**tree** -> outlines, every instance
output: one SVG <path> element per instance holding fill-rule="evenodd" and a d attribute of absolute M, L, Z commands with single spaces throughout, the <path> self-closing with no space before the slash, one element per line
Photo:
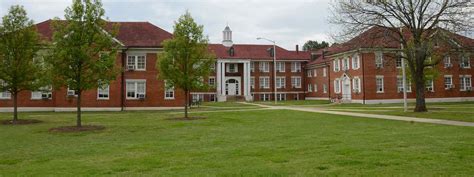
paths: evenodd
<path fill-rule="evenodd" d="M 53 54 L 49 61 L 53 67 L 53 72 L 55 76 L 54 85 L 58 87 L 68 86 L 69 90 L 74 90 L 76 95 L 77 119 L 76 127 L 81 127 L 81 102 L 83 91 L 95 88 L 107 84 L 116 77 L 117 71 L 115 67 L 116 53 L 116 44 L 113 39 L 117 30 L 104 31 L 108 27 L 106 21 L 102 19 L 105 13 L 100 0 L 74 0 L 71 7 L 67 7 L 64 21 L 56 19 L 53 24 L 53 28 L 55 32 L 53 36 Z"/>
<path fill-rule="evenodd" d="M 329 43 L 325 41 L 323 41 L 320 43 L 316 41 L 310 40 L 306 42 L 303 46 L 303 50 L 306 51 L 316 50 L 324 48 L 329 47 Z"/>
<path fill-rule="evenodd" d="M 207 85 L 203 83 L 203 78 L 208 77 L 211 71 L 211 67 L 215 62 L 213 54 L 209 53 L 208 48 L 208 39 L 203 34 L 203 26 L 196 24 L 190 13 L 187 12 L 179 18 L 174 27 L 173 39 L 170 39 L 163 42 L 164 52 L 159 55 L 157 65 L 160 72 L 158 78 L 165 80 L 168 89 L 172 87 L 184 90 L 185 96 L 185 118 L 188 119 L 189 94 L 191 90 L 206 89 Z"/>
<path fill-rule="evenodd" d="M 27 90 L 36 90 L 43 85 L 42 76 L 44 76 L 44 70 L 43 66 L 38 58 L 39 45 L 40 41 L 32 20 L 27 17 L 27 13 L 22 6 L 16 5 L 10 7 L 9 13 L 2 18 L 2 24 L 0 24 L 0 83 L 0 90 L 9 92 L 13 98 L 13 104 L 14 110 L 12 123 L 16 124 L 18 120 L 18 115 L 17 111 L 18 103 L 18 93 Z"/>
<path fill-rule="evenodd" d="M 380 1 L 369 1 L 339 0 L 332 7 L 333 14 L 332 23 L 343 26 L 341 37 L 353 36 L 371 27 L 380 27 L 389 30 L 388 36 L 395 40 L 399 40 L 403 48 L 401 57 L 406 61 L 415 84 L 416 92 L 416 103 L 415 112 L 423 112 L 427 111 L 425 100 L 425 68 L 433 66 L 438 62 L 428 62 L 427 60 L 433 51 L 433 39 L 431 36 L 435 31 L 442 32 L 446 30 L 451 32 L 472 31 L 473 27 L 473 4 L 468 1 L 438 0 L 406 0 Z"/>

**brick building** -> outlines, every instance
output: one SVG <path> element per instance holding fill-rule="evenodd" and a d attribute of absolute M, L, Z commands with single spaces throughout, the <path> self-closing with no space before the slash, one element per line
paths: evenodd
<path fill-rule="evenodd" d="M 402 62 L 399 56 L 400 44 L 394 36 L 392 31 L 384 28 L 374 27 L 345 43 L 332 46 L 328 48 L 313 52 L 314 58 L 306 67 L 308 83 L 306 85 L 307 90 L 306 99 L 317 99 L 368 104 L 375 103 L 391 103 L 403 101 L 403 84 L 401 68 Z M 434 79 L 428 80 L 426 84 L 426 95 L 427 101 L 457 101 L 474 100 L 474 91 L 472 87 L 472 76 L 474 72 L 471 65 L 473 61 L 474 40 L 470 38 L 441 30 L 442 32 L 433 32 L 431 36 L 444 34 L 447 38 L 447 42 L 439 40 L 434 43 L 435 50 L 442 52 L 438 65 L 434 66 L 436 71 L 436 76 L 430 76 Z M 407 81 L 407 98 L 414 101 L 415 95 L 414 84 Z"/>
<path fill-rule="evenodd" d="M 161 44 L 164 40 L 172 38 L 172 34 L 148 22 L 110 22 L 119 24 L 119 30 L 116 40 L 121 46 L 117 55 L 116 64 L 122 71 L 110 85 L 92 90 L 85 91 L 83 95 L 82 110 L 132 110 L 165 109 L 173 107 L 182 107 L 184 103 L 184 93 L 177 89 L 165 89 L 165 81 L 157 79 L 159 72 L 156 68 L 157 54 L 164 48 Z M 213 75 L 209 76 L 205 82 L 212 85 L 216 88 L 208 91 L 195 91 L 191 93 L 193 100 L 216 101 L 225 101 L 229 99 L 238 99 L 250 101 L 255 100 L 266 100 L 273 99 L 273 46 L 267 45 L 244 45 L 232 43 L 232 32 L 228 26 L 223 33 L 224 39 L 222 44 L 210 44 L 208 49 L 217 55 L 217 61 Z M 305 99 L 304 76 L 304 66 L 310 60 L 311 52 L 291 51 L 277 47 L 277 63 L 278 99 L 282 100 L 289 99 Z M 63 88 L 47 91 L 24 91 L 19 94 L 19 104 L 20 110 L 32 110 L 59 111 L 74 110 L 76 96 L 73 90 L 63 87 Z M 36 25 L 42 39 L 47 42 L 51 41 L 53 33 L 51 29 L 52 20 L 47 20 Z M 13 104 L 10 92 L 0 92 L 0 110 L 10 111 Z"/>
<path fill-rule="evenodd" d="M 191 100 L 214 101 L 243 100 L 250 101 L 266 101 L 275 99 L 274 90 L 275 84 L 277 88 L 276 100 L 287 100 L 318 99 L 368 104 L 379 103 L 401 102 L 403 97 L 401 82 L 401 60 L 397 55 L 400 51 L 400 45 L 397 39 L 388 38 L 390 31 L 382 28 L 372 28 L 345 43 L 312 52 L 299 51 L 297 46 L 295 52 L 276 46 L 276 79 L 274 78 L 273 45 L 232 44 L 232 32 L 228 26 L 223 30 L 223 40 L 221 44 L 209 44 L 209 50 L 218 57 L 213 74 L 203 81 L 216 87 L 212 90 L 191 92 Z M 103 88 L 85 91 L 83 97 L 83 110 L 129 110 L 166 109 L 174 107 L 181 107 L 184 103 L 184 93 L 177 89 L 165 89 L 165 81 L 157 79 L 159 72 L 156 68 L 157 54 L 163 49 L 162 42 L 171 38 L 172 34 L 148 22 L 110 22 L 119 24 L 119 32 L 116 40 L 121 46 L 117 55 L 116 64 L 122 71 L 110 85 Z M 449 42 L 436 42 L 436 48 L 445 51 L 442 61 L 434 68 L 439 71 L 432 81 L 427 82 L 426 101 L 453 101 L 474 100 L 474 92 L 472 88 L 472 76 L 474 72 L 471 65 L 473 61 L 474 39 L 447 32 Z M 76 96 L 74 91 L 64 88 L 44 92 L 32 91 L 21 92 L 18 98 L 20 110 L 40 110 L 53 111 L 74 110 Z M 51 19 L 35 25 L 44 41 L 52 41 Z M 12 101 L 9 92 L 0 92 L 0 111 L 11 111 Z M 408 83 L 407 88 L 409 100 L 415 98 L 414 88 Z"/>

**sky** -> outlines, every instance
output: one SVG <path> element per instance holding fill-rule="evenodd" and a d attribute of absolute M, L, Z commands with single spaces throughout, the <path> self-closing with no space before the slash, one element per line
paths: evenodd
<path fill-rule="evenodd" d="M 307 40 L 328 41 L 332 41 L 331 37 L 331 28 L 328 21 L 329 15 L 330 0 L 102 0 L 106 15 L 111 21 L 147 21 L 152 23 L 167 31 L 172 32 L 174 23 L 188 9 L 198 24 L 204 25 L 204 34 L 208 36 L 211 43 L 221 43 L 222 39 L 222 32 L 228 23 L 233 32 L 233 41 L 237 44 L 268 44 L 268 41 L 256 40 L 257 37 L 263 37 L 276 41 L 277 45 L 293 50 L 298 43 L 301 49 L 303 45 Z M 63 18 L 64 14 L 64 9 L 71 4 L 72 0 L 0 0 L 0 16 L 4 16 L 8 11 L 9 6 L 18 4 L 23 5 L 27 11 L 29 17 L 37 23 L 56 17 Z"/>

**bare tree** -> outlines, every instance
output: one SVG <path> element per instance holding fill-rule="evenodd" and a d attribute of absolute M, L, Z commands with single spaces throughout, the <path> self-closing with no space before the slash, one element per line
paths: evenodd
<path fill-rule="evenodd" d="M 468 0 L 335 0 L 332 7 L 332 14 L 331 23 L 338 25 L 342 27 L 341 37 L 353 36 L 358 34 L 371 27 L 380 27 L 385 28 L 390 31 L 390 35 L 394 40 L 399 40 L 401 45 L 404 49 L 401 56 L 407 61 L 411 75 L 414 80 L 416 92 L 416 103 L 415 112 L 427 112 L 425 101 L 425 68 L 437 64 L 437 62 L 426 62 L 433 50 L 432 40 L 430 36 L 437 31 L 462 32 L 472 32 L 474 25 L 473 3 Z"/>

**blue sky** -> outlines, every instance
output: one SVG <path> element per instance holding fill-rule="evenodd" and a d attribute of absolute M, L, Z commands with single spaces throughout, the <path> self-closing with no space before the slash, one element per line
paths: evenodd
<path fill-rule="evenodd" d="M 320 40 L 332 41 L 330 37 L 332 29 L 330 27 L 327 19 L 329 15 L 330 0 L 103 0 L 104 7 L 106 11 L 106 16 L 113 21 L 148 21 L 172 33 L 174 21 L 187 10 L 189 10 L 197 22 L 205 26 L 205 33 L 209 38 L 212 43 L 220 43 L 222 39 L 222 31 L 228 23 L 233 31 L 233 37 L 234 43 L 238 43 L 251 44 L 255 43 L 264 44 L 265 42 L 256 40 L 257 37 L 265 37 L 275 40 L 281 46 L 293 50 L 296 44 L 303 45 L 306 40 Z M 71 4 L 72 0 L 0 0 L 0 16 L 6 15 L 8 9 L 11 5 L 18 4 L 23 5 L 32 19 L 37 23 L 55 17 L 63 17 L 65 8 Z"/>

